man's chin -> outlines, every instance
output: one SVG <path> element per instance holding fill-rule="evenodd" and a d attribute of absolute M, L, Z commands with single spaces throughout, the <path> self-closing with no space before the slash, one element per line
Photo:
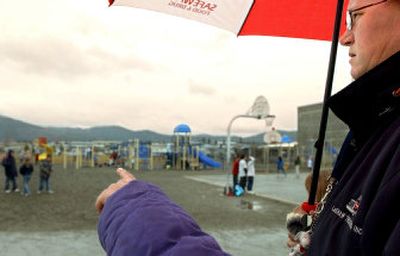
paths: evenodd
<path fill-rule="evenodd" d="M 354 73 L 352 69 L 350 73 L 351 75 L 351 76 L 355 81 L 358 77 L 356 72 L 355 71 Z"/>
<path fill-rule="evenodd" d="M 350 75 L 351 73 L 351 77 L 355 80 L 362 76 L 363 74 L 363 72 L 359 71 L 361 70 L 353 67 L 351 69 Z"/>

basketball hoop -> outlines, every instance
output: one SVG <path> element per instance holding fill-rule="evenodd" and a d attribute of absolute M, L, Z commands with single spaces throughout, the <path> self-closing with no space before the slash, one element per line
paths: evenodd
<path fill-rule="evenodd" d="M 234 121 L 239 118 L 255 118 L 260 120 L 263 119 L 265 120 L 267 128 L 272 126 L 272 123 L 275 117 L 274 115 L 270 115 L 270 108 L 267 99 L 263 96 L 258 96 L 255 100 L 251 108 L 247 112 L 246 114 L 238 115 L 232 118 L 228 125 L 227 131 L 226 148 L 226 158 L 227 180 L 227 187 L 230 182 L 229 178 L 230 174 L 230 169 L 227 167 L 230 166 L 230 161 L 231 149 L 230 151 L 231 143 L 230 137 L 231 135 L 231 128 Z M 264 138 L 265 141 L 271 141 L 269 138 Z M 273 137 L 272 141 L 277 141 Z M 280 137 L 279 133 L 278 134 Z"/>
<path fill-rule="evenodd" d="M 266 118 L 269 114 L 270 113 L 270 109 L 269 104 L 267 100 L 264 96 L 258 96 L 255 100 L 252 106 L 247 112 L 246 114 L 250 116 L 252 116 L 258 119 L 262 119 Z"/>
<path fill-rule="evenodd" d="M 281 142 L 281 136 L 279 132 L 278 132 L 274 129 L 270 130 L 272 131 L 267 131 L 264 136 L 264 142 L 268 144 L 276 144 Z"/>
<path fill-rule="evenodd" d="M 275 118 L 275 115 L 268 115 L 268 116 L 264 118 L 266 127 L 267 132 L 268 131 L 272 129 L 272 125 Z"/>

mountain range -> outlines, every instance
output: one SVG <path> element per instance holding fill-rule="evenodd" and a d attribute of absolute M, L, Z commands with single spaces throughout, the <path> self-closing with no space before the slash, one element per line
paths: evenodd
<path fill-rule="evenodd" d="M 27 123 L 23 121 L 0 115 L 0 141 L 31 141 L 40 137 L 46 137 L 50 141 L 92 141 L 96 140 L 109 141 L 125 141 L 137 138 L 142 141 L 153 142 L 172 142 L 172 135 L 158 133 L 150 130 L 145 130 L 133 131 L 120 126 L 98 126 L 90 128 L 77 128 L 55 127 L 44 127 Z M 218 141 L 224 141 L 227 136 L 217 136 L 205 134 L 199 135 L 192 135 L 192 138 L 203 143 L 212 143 Z M 232 141 L 236 141 L 246 143 L 263 143 L 264 132 L 253 136 L 245 137 L 232 136 Z M 296 139 L 297 131 L 279 131 L 280 133 L 290 136 L 294 139 Z"/>

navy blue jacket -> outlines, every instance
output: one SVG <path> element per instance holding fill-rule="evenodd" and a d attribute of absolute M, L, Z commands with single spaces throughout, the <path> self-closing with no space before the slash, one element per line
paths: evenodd
<path fill-rule="evenodd" d="M 31 175 L 34 170 L 34 168 L 32 164 L 24 164 L 21 166 L 20 167 L 19 171 L 21 175 L 25 176 L 26 175 Z"/>
<path fill-rule="evenodd" d="M 336 165 L 332 174 L 338 181 L 331 193 L 324 208 L 317 221 L 313 232 L 308 256 L 343 255 L 363 255 L 367 256 L 388 255 L 400 255 L 400 51 L 352 83 L 330 99 L 329 104 L 333 112 L 349 126 L 350 132 L 343 145 Z"/>
<path fill-rule="evenodd" d="M 193 219 L 180 207 L 174 203 L 157 187 L 142 181 L 132 181 L 124 187 L 113 194 L 107 201 L 101 213 L 98 228 L 98 233 L 101 244 L 109 256 L 149 256 L 153 255 L 168 256 L 203 256 L 207 255 L 216 256 L 226 256 L 214 238 L 203 232 Z"/>
<path fill-rule="evenodd" d="M 8 154 L 2 161 L 2 165 L 3 165 L 5 170 L 5 174 L 6 176 L 11 178 L 16 177 L 18 176 L 16 164 L 15 158 L 10 154 Z"/>

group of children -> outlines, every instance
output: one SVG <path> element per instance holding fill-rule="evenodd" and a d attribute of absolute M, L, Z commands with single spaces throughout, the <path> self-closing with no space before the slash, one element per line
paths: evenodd
<path fill-rule="evenodd" d="M 20 191 L 17 185 L 17 176 L 18 178 L 17 166 L 13 150 L 8 150 L 7 155 L 3 158 L 2 162 L 5 172 L 5 187 L 4 189 L 5 193 L 18 192 Z M 51 194 L 55 192 L 51 190 L 49 180 L 51 174 L 53 170 L 52 168 L 51 155 L 46 153 L 39 162 L 40 177 L 39 186 L 37 193 L 39 194 L 45 191 Z M 29 183 L 31 179 L 34 168 L 30 156 L 26 156 L 22 159 L 22 163 L 19 169 L 19 173 L 23 176 L 23 190 L 21 194 L 25 196 L 31 195 Z"/>
<path fill-rule="evenodd" d="M 251 194 L 253 193 L 253 188 L 255 172 L 255 158 L 252 156 L 241 154 L 242 155 L 237 155 L 233 163 L 232 176 L 233 174 L 233 190 L 235 195 L 238 196 L 242 195 L 246 191 Z"/>

